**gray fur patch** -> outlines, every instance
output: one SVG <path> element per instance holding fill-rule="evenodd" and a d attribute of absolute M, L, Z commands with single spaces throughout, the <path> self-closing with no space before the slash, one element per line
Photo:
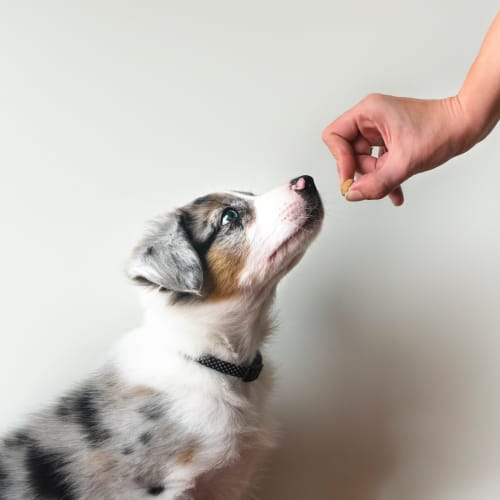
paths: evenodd
<path fill-rule="evenodd" d="M 199 257 L 192 245 L 183 227 L 177 214 L 170 214 L 162 220 L 155 222 L 151 232 L 139 244 L 134 251 L 128 267 L 128 273 L 131 278 L 140 281 L 144 281 L 170 291 L 186 293 L 199 293 L 203 283 L 203 274 L 202 265 Z"/>
<path fill-rule="evenodd" d="M 7 498 L 4 496 L 4 492 L 7 490 L 8 484 L 8 473 L 1 460 L 0 461 L 0 500 L 3 500 Z"/>
<path fill-rule="evenodd" d="M 131 387 L 122 383 L 111 366 L 107 366 L 78 389 L 71 391 L 52 406 L 36 414 L 22 430 L 9 434 L 0 444 L 0 500 L 54 499 L 67 500 L 94 500 L 98 499 L 115 500 L 138 500 L 161 494 L 164 481 L 170 470 L 176 463 L 176 454 L 182 452 L 186 443 L 197 439 L 174 422 L 169 412 L 169 402 L 166 395 L 145 387 Z"/>
<path fill-rule="evenodd" d="M 144 415 L 145 418 L 151 420 L 157 420 L 161 418 L 165 413 L 165 403 L 158 399 L 152 399 L 143 406 L 138 410 L 140 414 Z"/>
<path fill-rule="evenodd" d="M 29 443 L 31 439 L 24 431 L 18 431 L 13 434 L 5 437 L 4 441 L 5 447 L 17 447 L 22 446 Z"/>

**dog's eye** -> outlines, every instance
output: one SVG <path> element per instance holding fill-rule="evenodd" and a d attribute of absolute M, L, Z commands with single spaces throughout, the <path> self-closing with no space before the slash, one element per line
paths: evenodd
<path fill-rule="evenodd" d="M 237 211 L 231 208 L 228 208 L 223 212 L 221 220 L 221 225 L 225 225 L 230 224 L 234 222 L 239 219 L 239 215 Z"/>

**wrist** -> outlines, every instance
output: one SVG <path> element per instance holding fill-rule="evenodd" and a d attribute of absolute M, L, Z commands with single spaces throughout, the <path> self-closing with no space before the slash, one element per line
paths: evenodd
<path fill-rule="evenodd" d="M 455 145 L 456 155 L 459 155 L 467 151 L 484 138 L 486 134 L 485 127 L 486 119 L 482 115 L 482 111 L 476 107 L 472 106 L 467 96 L 460 92 L 455 96 L 445 99 L 449 108 L 451 131 L 452 131 L 451 140 Z"/>

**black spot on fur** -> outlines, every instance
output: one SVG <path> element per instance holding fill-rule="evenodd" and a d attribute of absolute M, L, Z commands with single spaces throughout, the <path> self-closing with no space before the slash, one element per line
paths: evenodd
<path fill-rule="evenodd" d="M 160 402 L 156 401 L 151 401 L 144 405 L 138 410 L 140 414 L 144 415 L 147 419 L 152 420 L 157 420 L 161 418 L 164 414 L 164 410 L 163 406 Z"/>
<path fill-rule="evenodd" d="M 36 497 L 41 499 L 76 500 L 76 496 L 74 491 L 74 487 L 66 470 L 68 461 L 63 455 L 45 450 L 33 442 L 27 450 L 26 461 L 29 482 Z"/>
<path fill-rule="evenodd" d="M 73 411 L 73 401 L 71 398 L 67 397 L 62 397 L 64 398 L 61 398 L 55 410 L 55 414 L 59 417 L 63 417 L 63 418 L 67 417 L 71 415 Z"/>
<path fill-rule="evenodd" d="M 123 449 L 122 452 L 123 455 L 129 455 L 134 453 L 134 449 L 131 447 L 127 447 Z"/>
<path fill-rule="evenodd" d="M 158 485 L 153 485 L 148 488 L 148 494 L 155 496 L 160 495 L 165 489 L 165 485 L 161 484 L 156 484 Z"/>
<path fill-rule="evenodd" d="M 209 237 L 202 241 L 193 241 L 193 246 L 205 264 L 205 258 L 209 251 L 217 236 L 218 232 L 217 230 L 213 230 Z"/>
<path fill-rule="evenodd" d="M 219 231 L 219 226 L 207 220 L 200 220 L 197 216 L 186 211 L 180 212 L 179 223 L 185 231 L 192 245 L 203 262 L 205 257 L 215 240 Z M 199 199 L 199 200 L 205 200 L 199 203 L 205 203 L 207 196 Z M 193 203 L 196 204 L 196 199 Z"/>
<path fill-rule="evenodd" d="M 8 474 L 2 462 L 0 462 L 0 500 L 7 500 L 4 494 L 8 484 Z"/>
<path fill-rule="evenodd" d="M 83 387 L 75 396 L 72 410 L 77 422 L 83 427 L 88 442 L 93 446 L 99 446 L 105 441 L 110 438 L 111 434 L 108 430 L 102 427 L 102 423 L 100 419 L 98 402 L 99 392 L 91 386 Z"/>
<path fill-rule="evenodd" d="M 34 441 L 26 432 L 18 431 L 12 435 L 5 437 L 4 442 L 5 446 L 10 447 L 21 447 Z"/>
<path fill-rule="evenodd" d="M 153 436 L 152 435 L 150 432 L 146 432 L 142 434 L 141 434 L 139 438 L 139 440 L 142 444 L 146 445 L 147 444 L 151 441 Z"/>

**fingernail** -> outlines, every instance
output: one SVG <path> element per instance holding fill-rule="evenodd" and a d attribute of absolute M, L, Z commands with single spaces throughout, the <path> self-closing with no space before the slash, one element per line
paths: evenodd
<path fill-rule="evenodd" d="M 358 191 L 353 190 L 349 190 L 346 194 L 345 196 L 347 200 L 352 202 L 361 201 L 365 199 L 362 193 Z"/>

